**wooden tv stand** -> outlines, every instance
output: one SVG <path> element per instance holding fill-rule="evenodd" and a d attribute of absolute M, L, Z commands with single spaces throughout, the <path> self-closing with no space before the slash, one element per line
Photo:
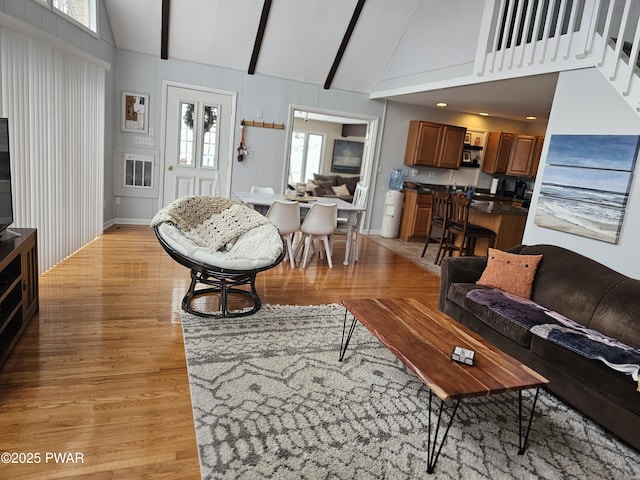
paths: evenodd
<path fill-rule="evenodd" d="M 36 229 L 15 228 L 0 237 L 0 369 L 39 307 L 38 294 L 38 272 L 37 233 Z"/>

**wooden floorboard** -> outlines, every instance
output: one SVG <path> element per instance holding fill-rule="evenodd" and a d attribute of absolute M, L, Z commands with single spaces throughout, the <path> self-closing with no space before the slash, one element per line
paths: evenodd
<path fill-rule="evenodd" d="M 34 454 L 40 454 L 40 463 L 0 463 L 0 478 L 25 479 L 83 478 L 102 479 L 200 479 L 199 467 L 180 319 L 180 303 L 189 282 L 189 272 L 172 260 L 160 247 L 152 231 L 145 227 L 113 227 L 104 234 L 44 274 L 40 278 L 40 310 L 0 372 L 0 452 L 25 453 L 18 461 L 37 461 Z M 346 298 L 393 297 L 423 297 L 436 305 L 439 285 L 438 277 L 365 237 L 361 237 L 360 261 L 346 267 L 340 263 L 343 253 L 341 244 L 336 243 L 333 269 L 329 269 L 325 260 L 314 258 L 306 269 L 291 268 L 287 262 L 258 275 L 257 284 L 263 303 L 301 305 L 337 303 Z M 72 452 L 75 462 L 56 463 L 50 454 Z"/>

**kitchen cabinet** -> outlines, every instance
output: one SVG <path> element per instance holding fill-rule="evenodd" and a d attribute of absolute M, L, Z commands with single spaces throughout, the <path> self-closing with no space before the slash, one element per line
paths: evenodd
<path fill-rule="evenodd" d="M 506 175 L 521 176 L 529 176 L 531 167 L 532 158 L 534 151 L 536 141 L 536 137 L 531 135 L 522 135 L 520 134 L 515 136 L 510 153 L 506 171 Z"/>
<path fill-rule="evenodd" d="M 415 239 L 425 240 L 431 220 L 431 194 L 419 193 L 416 191 L 404 190 L 404 206 L 402 212 L 399 237 L 406 242 Z"/>
<path fill-rule="evenodd" d="M 538 136 L 519 134 L 514 134 L 503 132 L 489 132 L 488 137 L 483 164 L 482 171 L 491 174 L 504 174 L 513 176 L 528 177 L 533 177 L 536 175 L 544 140 L 544 136 Z"/>
<path fill-rule="evenodd" d="M 545 137 L 543 136 L 537 136 L 533 154 L 529 171 L 529 177 L 536 177 L 538 169 Z"/>
<path fill-rule="evenodd" d="M 462 156 L 466 128 L 417 120 L 410 122 L 404 160 L 404 164 L 414 166 L 423 166 L 453 169 L 459 169 Z"/>
<path fill-rule="evenodd" d="M 491 174 L 502 174 L 506 173 L 509 158 L 515 135 L 510 133 L 500 132 L 489 132 L 487 136 L 487 141 L 485 151 L 485 155 L 483 160 L 482 171 Z"/>

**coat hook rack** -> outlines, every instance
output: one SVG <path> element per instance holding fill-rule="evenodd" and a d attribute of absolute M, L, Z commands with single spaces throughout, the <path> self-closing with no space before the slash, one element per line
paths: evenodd
<path fill-rule="evenodd" d="M 281 123 L 268 122 L 242 119 L 241 124 L 245 126 L 252 127 L 268 128 L 277 129 L 284 129 L 285 125 Z"/>

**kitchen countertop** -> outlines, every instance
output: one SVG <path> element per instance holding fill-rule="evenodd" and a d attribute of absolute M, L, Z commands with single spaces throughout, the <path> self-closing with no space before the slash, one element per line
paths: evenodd
<path fill-rule="evenodd" d="M 508 215 L 528 215 L 528 209 L 509 205 L 499 202 L 509 202 L 514 200 L 514 196 L 508 192 L 504 195 L 497 195 L 482 191 L 478 191 L 474 193 L 474 201 L 472 201 L 471 208 L 481 212 L 489 214 Z M 429 194 L 434 190 L 442 190 L 447 189 L 445 185 L 428 184 L 420 183 L 415 183 L 409 185 L 405 184 L 403 191 L 414 191 L 420 194 Z M 458 192 L 458 194 L 463 194 L 463 192 Z"/>
<path fill-rule="evenodd" d="M 508 215 L 528 215 L 528 209 L 513 206 L 494 201 L 483 201 L 473 200 L 471 204 L 471 208 L 487 214 Z"/>

